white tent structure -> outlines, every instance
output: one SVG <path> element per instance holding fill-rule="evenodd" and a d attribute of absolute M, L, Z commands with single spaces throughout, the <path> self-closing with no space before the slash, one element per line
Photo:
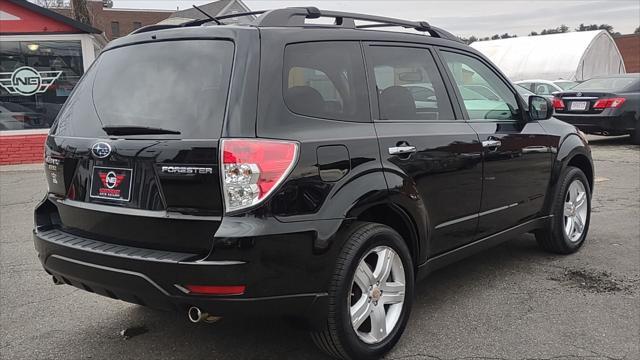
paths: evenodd
<path fill-rule="evenodd" d="M 538 79 L 555 80 L 560 79 L 581 81 L 589 79 L 595 76 L 626 73 L 622 57 L 613 39 L 606 30 L 598 31 L 572 32 L 559 34 L 521 37 L 488 41 L 475 42 L 470 45 L 484 54 L 495 64 L 513 81 L 532 79 Z"/>

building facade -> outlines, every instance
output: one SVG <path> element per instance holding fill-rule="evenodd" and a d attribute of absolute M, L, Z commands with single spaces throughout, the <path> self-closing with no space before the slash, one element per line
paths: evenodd
<path fill-rule="evenodd" d="M 186 21 L 205 17 L 200 11 L 191 8 L 176 12 L 163 10 L 117 9 L 112 8 L 109 1 L 87 1 L 92 26 L 87 25 L 72 19 L 70 8 L 46 9 L 25 0 L 0 0 L 0 165 L 43 162 L 43 145 L 48 131 L 75 85 L 93 62 L 108 41 L 127 34 L 140 27 L 164 21 Z M 203 10 L 213 16 L 251 11 L 239 0 L 220 0 L 201 6 Z M 227 24 L 240 19 L 228 19 Z M 248 15 L 248 21 L 254 18 Z"/>
<path fill-rule="evenodd" d="M 240 0 L 219 0 L 213 2 L 198 6 L 200 10 L 193 8 L 189 8 L 173 12 L 168 20 L 185 19 L 205 19 L 208 17 L 201 12 L 203 11 L 214 17 L 217 16 L 228 15 L 252 11 Z M 251 15 L 249 16 L 229 19 L 224 21 L 226 23 L 230 23 L 253 20 L 255 17 Z"/>
<path fill-rule="evenodd" d="M 617 46 L 621 53 L 625 64 L 625 67 L 628 73 L 640 73 L 640 34 L 629 34 L 615 37 L 615 41 Z"/>
<path fill-rule="evenodd" d="M 43 143 L 49 128 L 75 85 L 107 42 L 100 30 L 86 25 L 24 0 L 0 0 L 0 164 L 39 162 L 43 160 Z"/>
<path fill-rule="evenodd" d="M 87 5 L 92 26 L 103 31 L 107 39 L 111 40 L 128 34 L 134 30 L 140 27 L 157 23 L 169 17 L 175 11 L 171 10 L 139 9 L 111 8 L 109 2 L 90 0 Z M 52 8 L 51 10 L 68 17 L 72 16 L 70 8 Z"/>

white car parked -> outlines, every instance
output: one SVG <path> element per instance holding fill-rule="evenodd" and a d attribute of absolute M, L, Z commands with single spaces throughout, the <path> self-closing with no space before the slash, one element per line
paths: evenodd
<path fill-rule="evenodd" d="M 558 92 L 568 90 L 572 88 L 579 83 L 574 81 L 568 80 L 555 80 L 553 81 L 537 79 L 533 79 L 531 80 L 524 80 L 515 82 L 515 84 L 519 85 L 532 92 L 537 95 L 551 95 L 555 92 Z"/>

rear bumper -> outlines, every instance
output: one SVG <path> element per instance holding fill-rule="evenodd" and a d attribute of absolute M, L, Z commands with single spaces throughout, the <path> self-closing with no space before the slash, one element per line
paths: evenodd
<path fill-rule="evenodd" d="M 637 120 L 632 116 L 624 114 L 623 115 L 609 116 L 601 114 L 567 114 L 557 113 L 553 116 L 558 119 L 576 126 L 582 131 L 589 133 L 603 133 L 605 132 L 613 135 L 620 134 L 627 134 L 633 132 L 637 126 Z"/>
<path fill-rule="evenodd" d="M 188 294 L 177 285 L 196 284 L 233 285 L 251 283 L 246 277 L 250 272 L 251 264 L 244 262 L 212 262 L 190 261 L 191 254 L 143 249 L 111 244 L 80 237 L 56 229 L 34 230 L 33 237 L 38 256 L 45 270 L 66 284 L 104 296 L 163 310 L 184 311 L 190 306 L 197 306 L 205 311 L 215 315 L 244 315 L 251 316 L 276 315 L 302 315 L 311 322 L 320 322 L 322 314 L 326 311 L 326 292 L 295 293 L 296 284 L 288 284 L 293 292 L 269 296 L 252 296 L 248 294 L 236 296 L 208 296 Z M 258 289 L 254 288 L 252 292 L 256 293 Z"/>

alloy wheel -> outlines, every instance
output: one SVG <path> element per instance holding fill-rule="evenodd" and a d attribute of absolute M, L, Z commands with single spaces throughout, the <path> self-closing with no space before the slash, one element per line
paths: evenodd
<path fill-rule="evenodd" d="M 404 268 L 401 258 L 392 248 L 385 246 L 378 246 L 369 251 L 360 261 L 355 272 L 348 301 L 352 326 L 358 337 L 365 343 L 374 344 L 383 341 L 393 330 L 399 321 L 405 298 L 405 277 Z"/>
<path fill-rule="evenodd" d="M 588 212 L 587 192 L 583 183 L 576 178 L 569 186 L 566 194 L 563 213 L 564 217 L 564 231 L 570 241 L 575 242 L 579 241 L 585 229 Z"/>

